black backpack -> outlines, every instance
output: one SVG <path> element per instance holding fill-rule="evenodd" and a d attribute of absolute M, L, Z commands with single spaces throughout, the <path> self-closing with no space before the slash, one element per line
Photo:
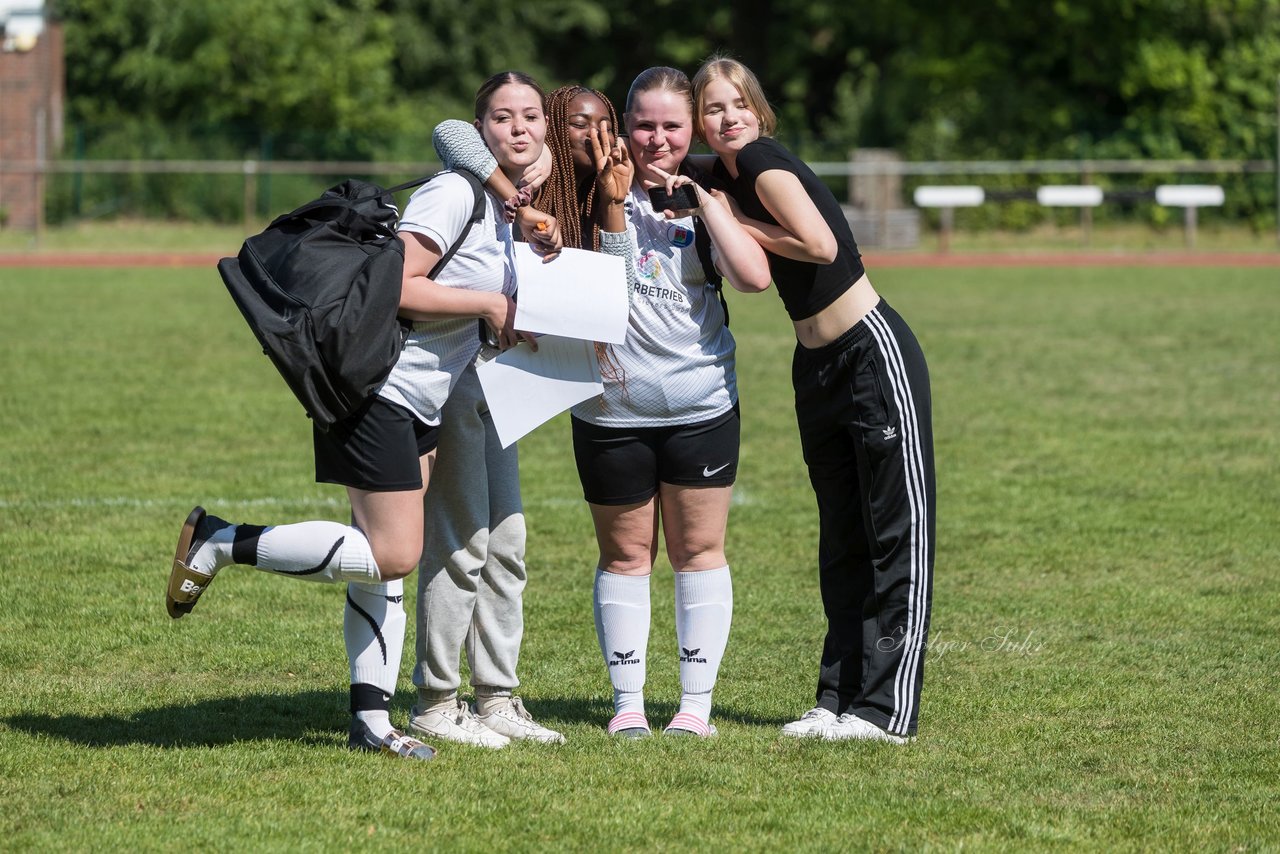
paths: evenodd
<path fill-rule="evenodd" d="M 355 412 L 381 386 L 399 357 L 409 326 L 397 317 L 404 261 L 403 246 L 395 234 L 398 214 L 392 194 L 426 183 L 430 177 L 386 189 L 363 181 L 349 180 L 329 189 L 319 198 L 275 219 L 263 232 L 246 239 L 237 257 L 221 259 L 217 268 L 227 288 L 264 350 L 315 424 L 324 430 Z M 480 181 L 466 171 L 458 171 L 473 188 L 475 199 L 472 216 L 462 233 L 430 273 L 433 278 L 454 255 L 474 224 L 484 218 L 486 200 Z"/>

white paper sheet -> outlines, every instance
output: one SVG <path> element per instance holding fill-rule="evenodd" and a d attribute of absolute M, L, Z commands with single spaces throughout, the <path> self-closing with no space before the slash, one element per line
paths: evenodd
<path fill-rule="evenodd" d="M 503 447 L 507 447 L 543 423 L 577 403 L 602 393 L 603 387 L 593 343 L 584 340 L 545 335 L 538 338 L 538 352 L 523 344 L 502 353 L 494 359 L 479 366 L 477 371 L 496 430 Z"/>
<path fill-rule="evenodd" d="M 545 263 L 526 243 L 516 243 L 515 248 L 516 274 L 518 291 L 515 327 L 524 331 L 610 343 L 621 344 L 625 338 L 629 310 L 624 263 L 621 258 L 590 251 L 567 248 L 554 260 Z"/>

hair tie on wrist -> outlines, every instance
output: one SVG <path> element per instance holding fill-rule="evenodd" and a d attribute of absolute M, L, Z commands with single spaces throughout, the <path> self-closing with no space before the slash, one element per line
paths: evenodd
<path fill-rule="evenodd" d="M 514 222 L 519 208 L 530 204 L 532 196 L 532 190 L 526 186 L 518 189 L 515 195 L 503 203 L 504 217 L 508 223 Z"/>

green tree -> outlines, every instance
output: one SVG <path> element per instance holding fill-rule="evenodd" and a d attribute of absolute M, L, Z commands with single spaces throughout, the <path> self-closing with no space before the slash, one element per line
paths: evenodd
<path fill-rule="evenodd" d="M 69 120 L 104 127 L 160 122 L 179 130 L 221 128 L 225 133 L 248 129 L 249 151 L 257 147 L 259 134 L 286 135 L 303 128 L 316 133 L 309 155 L 343 157 L 367 155 L 379 137 L 408 127 L 410 108 L 394 95 L 392 20 L 376 12 L 375 0 L 342 3 L 325 0 L 189 0 L 176 4 L 159 0 L 64 0 L 58 10 L 66 24 Z"/>

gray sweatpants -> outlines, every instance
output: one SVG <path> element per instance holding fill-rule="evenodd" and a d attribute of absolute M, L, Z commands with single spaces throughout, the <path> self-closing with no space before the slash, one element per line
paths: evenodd
<path fill-rule="evenodd" d="M 526 531 L 520 495 L 517 447 L 501 448 L 473 364 L 466 368 L 444 407 L 436 463 L 425 497 L 424 551 L 419 565 L 416 646 L 417 659 L 413 676 L 414 685 L 432 691 L 455 691 L 460 685 L 459 658 L 464 645 L 473 685 L 510 690 L 519 685 L 516 672 L 523 629 L 522 594 L 526 581 L 525 555 Z"/>

